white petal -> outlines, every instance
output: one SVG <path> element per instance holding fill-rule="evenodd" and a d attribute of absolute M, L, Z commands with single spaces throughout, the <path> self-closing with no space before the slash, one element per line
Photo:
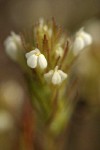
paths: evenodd
<path fill-rule="evenodd" d="M 22 45 L 21 39 L 20 35 L 17 34 L 13 32 L 11 32 L 11 36 L 16 43 L 16 44 L 21 45 Z"/>
<path fill-rule="evenodd" d="M 62 71 L 63 70 L 58 70 L 59 75 L 60 73 L 61 79 L 62 81 L 66 79 L 67 78 L 67 74 Z"/>
<path fill-rule="evenodd" d="M 31 51 L 25 54 L 27 55 L 25 55 L 26 57 L 27 58 L 34 54 L 34 50 Z"/>
<path fill-rule="evenodd" d="M 39 49 L 35 48 L 37 49 L 31 51 L 27 53 L 26 53 L 25 57 L 26 55 L 26 59 L 27 58 L 34 54 L 40 53 Z"/>
<path fill-rule="evenodd" d="M 92 42 L 92 36 L 85 32 L 82 32 L 81 35 L 83 38 L 84 42 L 86 46 L 91 44 Z"/>
<path fill-rule="evenodd" d="M 11 42 L 13 42 L 13 40 L 11 36 L 8 36 L 6 40 L 5 39 L 4 44 L 5 46 Z"/>
<path fill-rule="evenodd" d="M 27 61 L 27 65 L 31 68 L 36 68 L 37 66 L 37 56 L 35 55 L 31 55 L 33 56 L 28 57 Z"/>
<path fill-rule="evenodd" d="M 55 71 L 51 70 L 47 73 L 43 75 L 45 76 L 44 77 L 47 82 L 50 82 L 53 75 L 53 72 Z"/>
<path fill-rule="evenodd" d="M 54 85 L 62 83 L 61 82 L 61 77 L 57 71 L 55 71 L 52 77 L 52 82 Z"/>
<path fill-rule="evenodd" d="M 41 53 L 38 57 L 38 64 L 41 69 L 45 69 L 47 66 L 47 61 L 44 55 L 42 54 Z"/>
<path fill-rule="evenodd" d="M 76 38 L 73 45 L 73 51 L 75 55 L 79 54 L 79 53 L 84 47 L 85 46 L 84 41 L 81 37 L 76 37 Z"/>
<path fill-rule="evenodd" d="M 17 58 L 17 53 L 18 49 L 16 43 L 14 43 L 12 39 L 10 37 L 4 42 L 5 50 L 8 56 L 14 60 L 18 59 Z"/>

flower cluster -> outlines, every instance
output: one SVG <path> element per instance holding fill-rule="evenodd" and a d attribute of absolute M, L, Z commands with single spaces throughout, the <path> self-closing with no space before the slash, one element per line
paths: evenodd
<path fill-rule="evenodd" d="M 60 85 L 58 84 L 62 83 L 62 81 L 66 79 L 67 75 L 66 68 L 66 64 L 65 60 L 67 60 L 67 53 L 70 53 L 71 50 L 74 55 L 74 56 L 78 55 L 80 51 L 84 49 L 84 48 L 92 43 L 92 37 L 81 28 L 76 34 L 75 37 L 74 42 L 71 42 L 70 44 L 72 48 L 72 49 L 69 48 L 71 47 L 67 44 L 67 47 L 66 44 L 68 41 L 69 38 L 66 35 L 62 33 L 62 29 L 56 25 L 54 18 L 52 21 L 45 21 L 42 19 L 41 18 L 37 24 L 36 24 L 31 32 L 30 37 L 28 37 L 28 35 L 23 34 L 22 40 L 21 41 L 21 37 L 13 32 L 11 32 L 11 36 L 10 36 L 6 39 L 4 43 L 7 54 L 14 60 L 16 60 L 18 53 L 19 49 L 23 48 L 22 47 L 22 44 L 25 49 L 25 55 L 27 60 L 27 64 L 30 68 L 35 69 L 39 68 L 40 70 L 44 70 L 45 68 L 44 77 L 45 79 L 55 85 L 56 84 Z M 64 71 L 65 70 L 66 74 L 62 71 L 62 67 Z M 60 70 L 56 69 L 59 68 L 60 68 Z"/>
<path fill-rule="evenodd" d="M 33 33 L 34 35 L 34 44 L 31 42 L 27 44 L 27 40 L 24 35 L 24 38 L 23 43 L 26 50 L 28 50 L 28 51 L 25 55 L 27 60 L 27 64 L 30 68 L 35 69 L 41 70 L 45 70 L 44 73 L 44 79 L 49 83 L 53 83 L 51 84 L 57 85 L 61 84 L 67 77 L 67 73 L 65 73 L 63 72 L 61 67 L 65 58 L 65 52 L 68 51 L 68 47 L 66 47 L 67 40 L 66 39 L 64 34 L 62 34 L 62 32 L 61 28 L 57 26 L 54 20 L 53 20 L 50 22 L 46 22 L 42 19 L 40 19 L 40 21 L 34 27 Z M 56 68 L 60 68 L 59 70 Z M 64 69 L 65 71 L 65 68 Z"/>
<path fill-rule="evenodd" d="M 47 61 L 44 55 L 40 53 L 40 50 L 36 48 L 36 49 L 31 51 L 27 53 L 26 52 L 27 64 L 30 68 L 34 68 L 39 67 L 41 69 L 45 69 L 47 66 Z M 48 73 L 44 74 L 44 76 L 48 83 L 50 80 L 52 84 L 53 83 L 54 85 L 59 84 L 64 80 L 66 79 L 67 75 L 67 74 L 60 70 L 58 70 L 58 66 L 56 66 L 54 70 L 50 70 Z"/>
<path fill-rule="evenodd" d="M 38 23 L 34 25 L 31 31 L 22 33 L 21 36 L 16 34 L 12 32 L 10 36 L 5 40 L 4 44 L 6 52 L 10 57 L 20 65 L 24 72 L 31 97 L 32 103 L 36 109 L 34 109 L 37 113 L 36 112 L 37 118 L 37 127 L 41 128 L 41 131 L 45 132 L 48 128 L 49 131 L 53 130 L 53 134 L 48 134 L 48 136 L 51 135 L 60 135 L 61 131 L 65 126 L 66 121 L 67 123 L 71 115 L 73 110 L 74 109 L 70 107 L 73 105 L 68 103 L 71 103 L 67 101 L 68 97 L 66 90 L 67 81 L 68 81 L 70 75 L 69 72 L 72 65 L 74 61 L 79 55 L 83 49 L 91 44 L 92 44 L 92 39 L 91 35 L 83 30 L 83 28 L 78 31 L 73 38 L 68 37 L 68 35 L 63 32 L 62 31 L 61 27 L 60 27 L 56 24 L 54 18 L 50 21 L 46 21 L 42 19 L 40 19 Z M 44 131 L 43 127 L 46 127 L 46 130 Z M 51 140 L 50 143 L 51 145 Z"/>

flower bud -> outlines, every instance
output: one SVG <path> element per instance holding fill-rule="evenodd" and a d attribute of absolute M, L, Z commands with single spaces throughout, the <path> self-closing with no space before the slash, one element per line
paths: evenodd
<path fill-rule="evenodd" d="M 73 47 L 73 51 L 75 55 L 79 54 L 79 52 L 87 46 L 91 44 L 92 43 L 92 39 L 91 35 L 90 35 L 84 31 L 83 30 L 82 28 L 80 31 L 76 33 L 75 42 L 74 40 Z"/>
<path fill-rule="evenodd" d="M 16 60 L 18 56 L 18 52 L 20 48 L 21 50 L 22 46 L 21 39 L 19 35 L 18 35 L 13 32 L 11 32 L 11 35 L 7 37 L 7 38 L 4 43 L 5 49 L 5 50 L 7 54 L 11 59 Z"/>

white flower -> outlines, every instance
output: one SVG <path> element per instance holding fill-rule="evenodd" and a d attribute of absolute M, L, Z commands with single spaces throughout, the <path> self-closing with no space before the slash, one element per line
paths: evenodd
<path fill-rule="evenodd" d="M 50 70 L 48 73 L 44 74 L 44 78 L 49 82 L 50 82 L 55 85 L 61 84 L 63 81 L 64 80 L 67 78 L 67 74 L 62 71 L 63 70 L 58 70 L 58 66 L 56 66 L 54 70 Z"/>
<path fill-rule="evenodd" d="M 28 53 L 26 53 L 27 63 L 27 64 L 30 68 L 34 68 L 39 67 L 42 69 L 45 69 L 47 66 L 47 61 L 44 55 L 40 53 L 39 49 L 35 48 L 37 49 L 33 50 Z"/>
<path fill-rule="evenodd" d="M 22 48 L 22 44 L 20 36 L 16 34 L 13 32 L 11 32 L 11 35 L 7 37 L 7 38 L 4 42 L 5 50 L 8 55 L 14 60 L 18 59 L 17 58 L 19 48 Z"/>
<path fill-rule="evenodd" d="M 83 28 L 79 30 L 76 34 L 75 40 L 73 46 L 73 51 L 75 55 L 76 55 L 83 49 L 87 46 L 91 44 L 92 42 L 92 38 L 90 34 L 86 33 L 83 29 Z"/>

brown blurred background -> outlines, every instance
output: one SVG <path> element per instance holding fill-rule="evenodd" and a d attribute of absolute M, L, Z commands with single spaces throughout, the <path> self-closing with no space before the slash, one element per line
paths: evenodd
<path fill-rule="evenodd" d="M 5 130 L 1 132 L 2 128 L 1 125 L 0 132 L 0 150 L 12 150 L 15 145 L 14 141 L 19 139 L 18 131 L 16 123 L 20 118 L 22 107 L 28 94 L 26 86 L 24 77 L 22 72 L 18 65 L 8 58 L 5 53 L 3 45 L 4 40 L 9 34 L 12 30 L 18 33 L 24 29 L 24 28 L 29 27 L 36 21 L 41 17 L 48 19 L 54 16 L 58 24 L 64 27 L 64 29 L 70 32 L 74 31 L 83 25 L 87 20 L 94 19 L 100 19 L 100 0 L 0 0 L 0 92 L 1 96 L 0 101 L 0 113 L 2 113 L 1 110 L 6 111 L 7 116 L 9 112 L 9 118 L 5 115 L 8 119 L 8 127 L 6 131 Z M 99 140 L 100 136 L 100 121 L 98 121 L 100 117 L 98 114 L 95 116 L 91 114 L 89 118 L 85 116 L 77 116 L 77 109 L 74 117 L 73 115 L 72 122 L 70 128 L 68 139 L 68 143 L 66 138 L 66 146 L 68 150 L 99 150 L 100 148 Z M 9 97 L 9 100 L 6 99 Z M 1 121 L 2 123 L 2 116 Z"/>

